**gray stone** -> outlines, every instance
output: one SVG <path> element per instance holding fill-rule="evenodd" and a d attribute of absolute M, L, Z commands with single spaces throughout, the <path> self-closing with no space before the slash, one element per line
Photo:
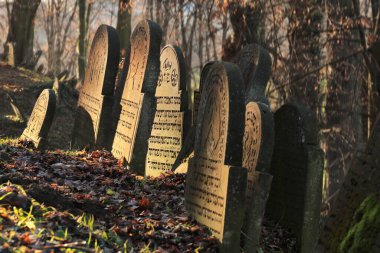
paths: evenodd
<path fill-rule="evenodd" d="M 148 150 L 146 162 L 146 167 L 145 176 L 159 176 L 160 174 L 171 170 L 174 162 L 182 146 L 184 138 L 190 122 L 186 118 L 187 108 L 186 75 L 185 65 L 181 49 L 175 46 L 168 45 L 162 49 L 160 59 L 160 74 L 155 95 L 157 100 L 157 110 L 155 114 L 151 135 L 148 142 Z"/>
<path fill-rule="evenodd" d="M 84 80 L 83 85 L 80 91 L 77 113 L 76 115 L 71 143 L 73 148 L 82 148 L 89 145 L 92 146 L 110 148 L 112 140 L 110 136 L 112 128 L 112 110 L 114 87 L 120 51 L 117 31 L 113 28 L 102 24 L 98 29 L 94 37 L 91 48 Z"/>
<path fill-rule="evenodd" d="M 192 125 L 186 136 L 184 143 L 173 165 L 172 170 L 178 173 L 186 173 L 188 165 L 188 160 L 194 150 L 195 133 L 196 129 L 196 124 L 199 107 L 201 96 L 201 91 L 208 73 L 214 61 L 206 63 L 202 70 L 200 81 L 199 89 L 194 91 L 194 101 L 193 106 Z M 176 169 L 182 164 L 183 164 L 182 168 L 179 170 Z"/>
<path fill-rule="evenodd" d="M 161 28 L 154 22 L 148 20 L 138 23 L 131 36 L 131 48 L 129 70 L 122 96 L 121 103 L 122 110 L 118 122 L 115 136 L 112 148 L 112 152 L 116 158 L 123 159 L 132 170 L 144 176 L 145 168 L 144 170 L 148 146 L 148 139 L 151 133 L 156 107 L 156 101 L 155 94 L 159 72 L 160 63 L 159 65 L 160 44 L 162 36 Z"/>
<path fill-rule="evenodd" d="M 7 62 L 10 66 L 14 67 L 15 66 L 15 62 L 14 47 L 13 43 L 9 42 L 6 45 L 5 52 L 6 50 L 5 54 L 7 58 Z"/>
<path fill-rule="evenodd" d="M 56 99 L 55 92 L 50 89 L 44 89 L 38 98 L 33 109 L 26 128 L 23 132 L 20 138 L 30 140 L 34 143 L 35 147 L 39 149 L 46 147 L 48 134 L 53 121 L 54 116 L 56 107 Z"/>
<path fill-rule="evenodd" d="M 300 252 L 314 252 L 318 239 L 319 229 L 320 211 L 322 191 L 323 153 L 319 146 L 317 126 L 317 122 L 313 113 L 308 109 L 296 104 L 286 104 L 279 109 L 274 115 L 275 123 L 275 144 L 271 168 L 271 173 L 273 177 L 272 187 L 268 201 L 266 211 L 269 217 L 277 221 L 294 232 L 297 238 L 297 244 Z"/>
<path fill-rule="evenodd" d="M 245 97 L 246 103 L 253 101 L 261 102 L 269 105 L 269 101 L 265 98 L 265 93 L 268 81 L 270 78 L 271 73 L 272 61 L 270 56 L 267 50 L 256 44 L 248 44 L 240 51 L 236 57 L 233 62 L 237 64 L 241 70 L 243 75 L 244 83 Z"/>
<path fill-rule="evenodd" d="M 254 176 L 256 171 L 268 173 L 270 172 L 270 168 L 274 144 L 274 123 L 273 116 L 268 106 L 262 103 L 250 102 L 246 105 L 245 124 L 245 129 L 243 143 L 243 155 L 242 166 L 248 170 L 247 197 L 249 202 L 252 193 Z"/>
<path fill-rule="evenodd" d="M 250 194 L 251 196 L 251 200 L 246 202 L 246 215 L 244 224 L 243 228 L 244 242 L 244 252 L 256 252 L 260 247 L 260 241 L 262 222 L 263 217 L 265 212 L 266 202 L 269 195 L 270 190 L 273 177 L 270 174 L 257 171 L 255 171 L 251 177 L 252 185 Z"/>
<path fill-rule="evenodd" d="M 185 199 L 186 210 L 200 223 L 208 226 L 220 243 L 221 252 L 240 252 L 240 236 L 244 215 L 244 205 L 247 177 L 247 170 L 241 167 L 242 155 L 242 145 L 244 125 L 244 105 L 242 89 L 243 82 L 240 71 L 237 66 L 231 63 L 218 62 L 213 64 L 206 79 L 202 93 L 195 137 L 194 157 L 190 161 L 186 182 Z"/>

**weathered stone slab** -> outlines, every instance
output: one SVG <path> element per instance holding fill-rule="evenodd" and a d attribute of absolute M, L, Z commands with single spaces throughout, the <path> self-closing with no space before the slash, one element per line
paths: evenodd
<path fill-rule="evenodd" d="M 269 195 L 272 181 L 273 177 L 269 174 L 264 172 L 255 171 L 251 177 L 252 184 L 251 195 L 251 199 L 246 201 L 246 215 L 244 224 L 243 228 L 244 244 L 244 252 L 258 252 L 260 245 L 260 239 L 262 228 L 262 220 L 264 216 L 266 204 L 267 199 Z"/>
<path fill-rule="evenodd" d="M 125 87 L 126 79 L 128 74 L 130 59 L 130 52 L 131 50 L 130 45 L 125 49 L 122 49 L 121 58 L 119 63 L 119 67 L 117 77 L 116 75 L 115 85 L 114 100 L 112 117 L 113 119 L 113 124 L 114 126 L 112 140 L 113 140 L 115 133 L 119 117 L 122 109 L 121 106 L 121 101 L 123 92 Z"/>
<path fill-rule="evenodd" d="M 231 63 L 218 62 L 213 64 L 206 79 L 200 104 L 198 127 L 196 128 L 194 156 L 190 161 L 186 183 L 185 198 L 185 204 L 188 211 L 197 221 L 207 226 L 219 240 L 221 244 L 221 252 L 240 252 L 240 232 L 242 225 L 244 213 L 244 203 L 246 187 L 247 173 L 246 169 L 241 167 L 243 134 L 244 126 L 244 104 L 242 90 L 243 83 L 240 71 L 237 66 Z"/>
<path fill-rule="evenodd" d="M 208 73 L 213 63 L 215 63 L 215 61 L 210 61 L 203 66 L 201 74 L 200 79 L 199 89 L 195 90 L 194 89 L 194 94 L 193 113 L 193 125 L 197 124 L 196 123 L 199 107 L 199 105 L 201 97 L 201 92 Z"/>
<path fill-rule="evenodd" d="M 110 138 L 112 127 L 112 111 L 114 87 L 118 67 L 120 51 L 119 40 L 117 32 L 114 28 L 102 24 L 98 29 L 94 37 L 91 48 L 84 80 L 79 97 L 77 113 L 75 120 L 72 138 L 72 148 L 82 148 L 88 145 L 110 148 L 112 140 Z"/>
<path fill-rule="evenodd" d="M 159 73 L 159 63 L 160 45 L 162 34 L 161 28 L 154 22 L 147 20 L 139 23 L 134 30 L 131 39 L 131 48 L 129 69 L 121 101 L 122 110 L 117 125 L 116 132 L 112 148 L 112 152 L 116 158 L 124 160 L 132 170 L 143 175 L 148 146 L 148 139 L 151 133 L 156 107 L 156 101 L 155 94 Z"/>
<path fill-rule="evenodd" d="M 257 44 L 252 43 L 245 46 L 239 53 L 233 61 L 238 65 L 242 72 L 244 81 L 245 99 L 247 103 L 251 101 L 256 101 L 264 103 L 269 105 L 269 101 L 265 96 L 265 92 L 267 85 L 269 78 L 270 80 L 272 62 L 271 58 L 268 52 L 263 48 Z"/>
<path fill-rule="evenodd" d="M 155 96 L 157 100 L 157 110 L 155 116 L 151 134 L 148 143 L 148 150 L 146 162 L 146 167 L 145 176 L 158 176 L 162 173 L 171 170 L 175 160 L 182 146 L 184 138 L 190 122 L 185 122 L 185 113 L 187 109 L 186 74 L 184 59 L 180 48 L 169 45 L 162 49 L 160 57 L 160 73 Z"/>
<path fill-rule="evenodd" d="M 271 168 L 271 173 L 273 176 L 273 181 L 266 212 L 269 216 L 294 232 L 297 238 L 297 242 L 300 252 L 314 252 L 318 239 L 321 201 L 322 192 L 323 153 L 319 146 L 317 124 L 316 118 L 310 110 L 304 107 L 294 104 L 286 104 L 279 109 L 274 115 L 275 125 L 275 144 Z"/>
<path fill-rule="evenodd" d="M 13 43 L 9 42 L 7 44 L 6 42 L 5 54 L 7 59 L 7 63 L 11 66 L 14 67 L 15 65 L 15 58 L 14 47 Z"/>
<path fill-rule="evenodd" d="M 273 116 L 268 106 L 262 103 L 250 102 L 246 105 L 245 124 L 245 129 L 243 143 L 243 155 L 242 166 L 248 170 L 247 194 L 247 198 L 250 199 L 253 189 L 253 180 L 255 176 L 255 171 L 269 173 L 274 144 L 274 125 Z"/>
<path fill-rule="evenodd" d="M 194 150 L 195 133 L 196 129 L 197 122 L 197 118 L 199 107 L 201 96 L 201 91 L 208 73 L 214 61 L 206 63 L 202 70 L 200 81 L 199 89 L 194 91 L 193 116 L 192 114 L 192 125 L 186 136 L 184 143 L 173 165 L 172 170 L 178 173 L 186 173 L 187 171 L 188 164 L 184 164 L 179 171 L 177 169 L 182 163 L 190 157 Z"/>
<path fill-rule="evenodd" d="M 56 106 L 56 96 L 54 91 L 50 89 L 44 89 L 38 98 L 33 109 L 26 128 L 23 132 L 20 138 L 31 140 L 35 145 L 36 148 L 42 148 L 46 145 L 47 139 L 48 134 L 54 117 Z"/>

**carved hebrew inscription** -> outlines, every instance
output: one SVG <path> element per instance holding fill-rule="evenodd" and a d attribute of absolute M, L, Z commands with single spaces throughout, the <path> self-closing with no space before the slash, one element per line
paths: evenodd
<path fill-rule="evenodd" d="M 142 89 L 149 51 L 149 40 L 147 28 L 143 26 L 138 26 L 132 35 L 131 42 L 131 55 L 129 69 L 126 81 L 126 86 L 123 92 L 121 103 L 122 109 L 117 129 L 112 151 L 116 158 L 124 157 L 127 161 L 131 158 L 141 109 L 141 105 L 144 95 L 141 89 Z"/>
<path fill-rule="evenodd" d="M 242 134 L 237 132 L 233 133 L 229 126 L 229 121 L 232 120 L 242 128 L 244 119 L 242 113 L 230 113 L 231 107 L 230 91 L 236 92 L 236 89 L 229 87 L 229 80 L 234 80 L 233 76 L 229 76 L 235 69 L 235 65 L 229 65 L 225 63 L 216 63 L 211 69 L 204 86 L 200 103 L 199 116 L 200 121 L 196 131 L 194 155 L 194 158 L 190 160 L 185 194 L 186 208 L 195 219 L 201 223 L 209 227 L 215 236 L 219 239 L 221 243 L 231 245 L 239 241 L 241 218 L 240 213 L 242 201 L 242 196 L 244 196 L 246 187 L 246 170 L 240 167 L 235 167 L 225 164 L 227 160 L 231 158 L 226 156 L 234 156 L 239 152 L 239 148 L 233 151 L 230 148 L 227 152 L 227 146 L 239 147 L 239 142 L 242 143 Z M 233 101 L 233 105 L 232 110 L 238 110 L 244 107 L 243 101 L 240 105 Z M 235 134 L 237 143 L 229 142 L 227 136 Z M 236 82 L 242 85 L 242 80 L 240 72 L 236 71 L 238 73 Z M 236 215 L 235 219 L 231 217 L 233 212 Z"/>
<path fill-rule="evenodd" d="M 229 102 L 227 98 L 227 90 L 225 86 L 227 77 L 217 71 L 213 71 L 210 75 L 209 82 L 205 89 L 206 94 L 202 98 L 203 100 L 204 112 L 200 129 L 196 132 L 195 155 L 194 161 L 192 159 L 191 181 L 198 182 L 189 187 L 186 194 L 188 211 L 197 217 L 198 221 L 204 224 L 206 223 L 218 238 L 222 238 L 222 234 L 224 222 L 224 209 L 226 201 L 226 193 L 228 178 L 224 178 L 229 175 L 222 171 L 229 171 L 224 164 L 224 160 L 226 144 L 226 138 L 228 118 L 227 119 Z"/>
<path fill-rule="evenodd" d="M 243 143 L 243 159 L 242 166 L 248 170 L 248 174 L 247 175 L 248 179 L 247 186 L 247 197 L 250 197 L 253 189 L 253 185 L 254 174 L 258 160 L 260 146 L 261 144 L 261 115 L 260 110 L 256 102 L 251 102 L 246 105 L 245 125 L 245 129 Z"/>
<path fill-rule="evenodd" d="M 180 75 L 184 75 L 180 70 L 183 63 L 181 54 L 179 55 L 180 51 L 171 46 L 167 46 L 161 51 L 160 62 L 160 73 L 156 91 L 157 105 L 157 109 L 154 120 L 151 136 L 149 139 L 147 160 L 146 161 L 146 175 L 153 176 L 158 176 L 162 173 L 171 169 L 182 146 L 183 139 L 184 119 L 183 105 L 181 106 L 185 97 L 182 93 L 181 87 L 185 87 L 185 85 L 180 83 L 181 80 Z"/>
<path fill-rule="evenodd" d="M 162 33 L 161 28 L 154 22 L 147 20 L 142 20 L 135 28 L 131 37 L 131 46 L 129 67 L 121 100 L 121 113 L 118 119 L 112 150 L 112 152 L 116 158 L 121 159 L 126 162 L 130 169 L 141 175 L 145 175 L 145 166 L 148 147 L 148 142 L 152 129 L 157 102 L 155 95 L 160 65 L 159 58 L 160 52 L 159 48 L 161 43 Z"/>
<path fill-rule="evenodd" d="M 105 119 L 111 112 L 111 102 L 113 94 L 114 82 L 116 75 L 119 52 L 119 45 L 113 41 L 117 36 L 116 31 L 112 28 L 102 24 L 98 29 L 93 40 L 88 61 L 88 65 L 86 71 L 82 89 L 81 90 L 78 103 L 78 109 L 75 122 L 73 137 L 73 146 L 81 147 L 89 144 L 91 145 L 108 146 L 105 139 L 107 134 L 112 129 L 106 129 L 108 125 L 111 126 Z"/>

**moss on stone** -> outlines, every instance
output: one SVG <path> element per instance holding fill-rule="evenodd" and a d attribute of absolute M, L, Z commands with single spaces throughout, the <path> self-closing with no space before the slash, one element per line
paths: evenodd
<path fill-rule="evenodd" d="M 351 225 L 340 244 L 339 248 L 340 252 L 345 253 L 366 252 L 370 252 L 374 244 L 375 240 L 377 236 L 380 232 L 380 202 L 377 196 L 372 194 L 366 198 L 358 208 L 355 213 Z"/>

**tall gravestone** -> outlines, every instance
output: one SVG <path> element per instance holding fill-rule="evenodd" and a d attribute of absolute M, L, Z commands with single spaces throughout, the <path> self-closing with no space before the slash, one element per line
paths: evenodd
<path fill-rule="evenodd" d="M 269 101 L 265 96 L 265 92 L 269 78 L 270 78 L 271 72 L 272 61 L 268 51 L 263 48 L 257 44 L 248 44 L 240 51 L 234 60 L 234 62 L 238 65 L 242 72 L 244 81 L 245 99 L 247 103 L 251 101 L 261 102 L 265 104 L 269 105 Z"/>
<path fill-rule="evenodd" d="M 192 125 L 186 136 L 184 143 L 173 165 L 172 170 L 176 170 L 177 173 L 186 173 L 188 164 L 184 163 L 184 160 L 190 157 L 194 150 L 195 133 L 196 129 L 197 122 L 197 118 L 201 96 L 201 91 L 208 73 L 214 61 L 209 62 L 203 67 L 200 79 L 199 89 L 194 91 L 193 116 L 192 114 Z M 181 168 L 177 168 L 182 164 Z"/>
<path fill-rule="evenodd" d="M 159 63 L 160 45 L 162 33 L 161 28 L 154 22 L 147 20 L 137 24 L 131 37 L 131 47 L 129 68 L 127 77 L 121 100 L 121 105 L 122 109 L 119 118 L 112 148 L 112 152 L 116 158 L 124 160 L 131 169 L 140 174 L 144 174 L 145 161 L 148 147 L 148 139 L 151 133 L 156 107 L 156 101 L 155 94 L 159 71 L 160 64 Z"/>
<path fill-rule="evenodd" d="M 265 96 L 265 91 L 271 72 L 271 59 L 268 52 L 257 44 L 250 44 L 243 48 L 235 60 L 242 71 L 245 84 L 245 99 L 246 103 L 245 118 L 245 129 L 243 143 L 243 155 L 242 166 L 248 170 L 247 178 L 246 208 L 245 220 L 243 230 L 245 236 L 244 241 L 245 250 L 254 251 L 259 247 L 259 242 L 261 231 L 261 224 L 265 209 L 267 199 L 271 186 L 272 176 L 269 174 L 274 144 L 274 123 L 273 116 L 270 110 L 269 103 Z"/>
<path fill-rule="evenodd" d="M 185 134 L 188 129 L 188 125 L 189 121 L 186 117 L 188 116 L 187 109 L 186 74 L 184 61 L 181 49 L 175 46 L 168 45 L 162 49 L 160 57 L 160 73 L 155 95 L 157 100 L 157 110 L 155 114 L 151 135 L 148 142 L 148 150 L 146 162 L 146 167 L 145 176 L 158 176 L 162 173 L 171 169 L 178 154 L 182 146 Z"/>
<path fill-rule="evenodd" d="M 96 32 L 92 44 L 88 60 L 88 64 L 79 97 L 77 112 L 75 120 L 71 144 L 73 148 L 82 148 L 88 145 L 100 146 L 110 148 L 112 140 L 110 139 L 112 126 L 112 109 L 115 80 L 118 67 L 120 50 L 118 34 L 114 28 L 105 25 L 101 25 Z"/>
<path fill-rule="evenodd" d="M 271 166 L 271 173 L 273 176 L 273 181 L 266 212 L 268 216 L 277 221 L 294 232 L 297 238 L 298 248 L 300 252 L 315 252 L 315 247 L 318 240 L 321 201 L 322 192 L 323 153 L 319 146 L 317 124 L 314 114 L 308 109 L 302 106 L 295 104 L 285 104 L 274 114 L 275 126 L 275 144 Z"/>
<path fill-rule="evenodd" d="M 193 118 L 192 116 L 193 121 L 193 125 L 197 124 L 196 123 L 198 113 L 199 109 L 199 104 L 200 102 L 202 89 L 204 85 L 205 80 L 210 69 L 214 61 L 212 61 L 207 63 L 203 66 L 202 71 L 200 76 L 200 80 L 199 87 L 197 90 L 194 90 L 194 94 L 193 111 Z"/>
<path fill-rule="evenodd" d="M 34 144 L 36 148 L 44 148 L 46 144 L 49 131 L 52 124 L 55 112 L 56 106 L 56 96 L 54 91 L 50 89 L 44 89 L 38 98 L 33 109 L 26 128 L 23 132 L 20 138 L 31 140 Z"/>
<path fill-rule="evenodd" d="M 190 161 L 186 182 L 185 199 L 186 209 L 197 221 L 209 227 L 221 244 L 221 252 L 240 252 L 240 232 L 243 220 L 247 170 L 241 167 L 242 151 L 242 143 L 244 127 L 244 106 L 242 88 L 243 83 L 240 71 L 237 66 L 231 63 L 218 62 L 213 64 L 206 79 L 203 89 L 200 104 L 198 128 L 196 128 L 194 156 Z"/>

